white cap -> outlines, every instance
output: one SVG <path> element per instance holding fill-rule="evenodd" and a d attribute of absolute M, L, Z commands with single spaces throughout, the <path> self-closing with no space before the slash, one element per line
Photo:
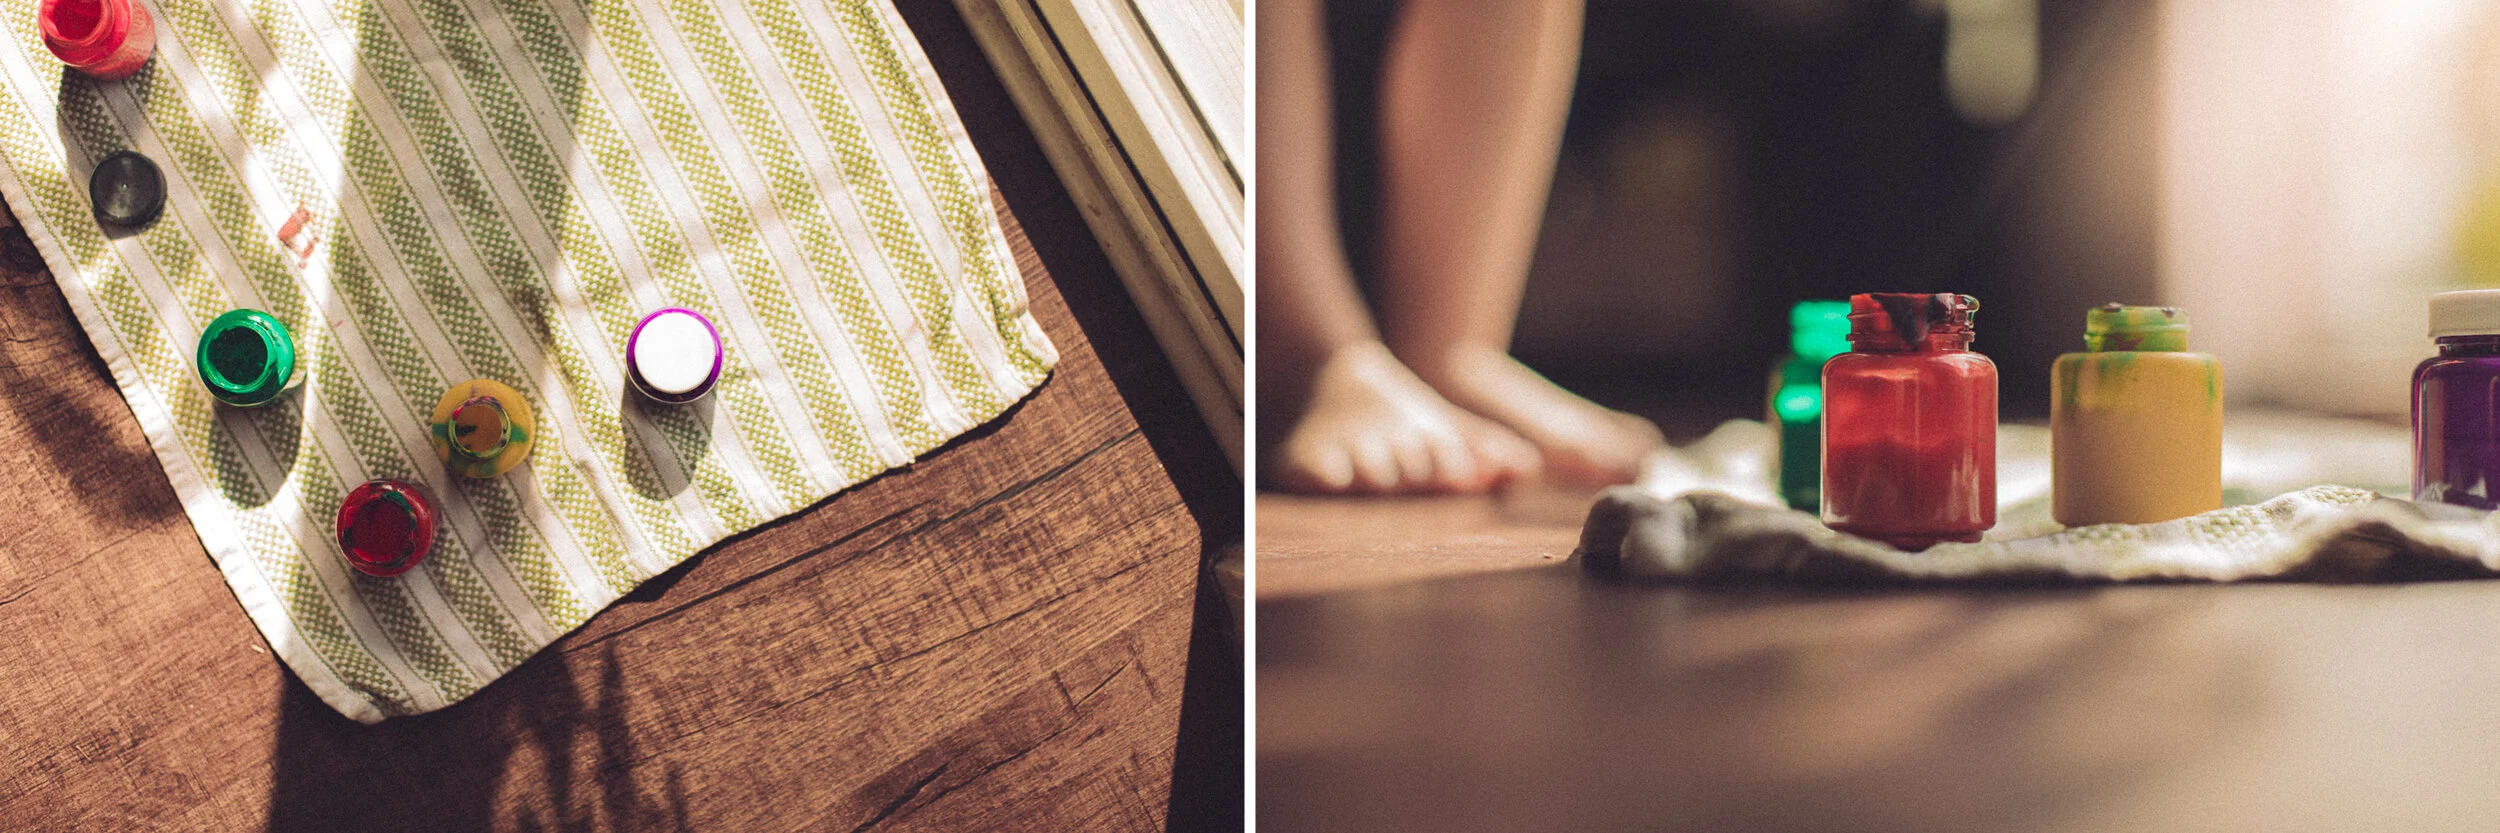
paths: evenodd
<path fill-rule="evenodd" d="M 693 391 L 710 379 L 721 354 L 721 347 L 709 328 L 699 319 L 683 312 L 667 311 L 653 316 L 641 326 L 634 340 L 631 359 L 644 382 L 655 391 L 665 394 L 683 394 Z"/>
<path fill-rule="evenodd" d="M 2429 305 L 2430 336 L 2434 338 L 2451 336 L 2500 335 L 2500 288 L 2443 292 L 2432 295 Z"/>

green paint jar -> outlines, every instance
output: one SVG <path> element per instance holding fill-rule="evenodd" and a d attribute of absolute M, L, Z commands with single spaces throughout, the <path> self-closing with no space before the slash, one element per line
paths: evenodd
<path fill-rule="evenodd" d="M 1822 367 L 1834 356 L 1849 351 L 1849 302 L 1830 300 L 1806 300 L 1793 305 L 1790 316 L 1792 351 L 1771 370 L 1766 422 L 1775 428 L 1778 488 L 1783 500 L 1793 508 L 1811 512 L 1820 510 L 1822 385 Z"/>
<path fill-rule="evenodd" d="M 303 376 L 299 371 L 296 345 L 287 326 L 276 317 L 258 310 L 236 309 L 217 316 L 203 330 L 196 353 L 196 371 L 213 397 L 232 406 L 249 407 L 264 405 L 302 384 Z"/>

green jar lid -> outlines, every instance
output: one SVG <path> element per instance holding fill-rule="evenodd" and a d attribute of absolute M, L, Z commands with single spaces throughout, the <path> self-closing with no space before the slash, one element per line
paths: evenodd
<path fill-rule="evenodd" d="M 2111 303 L 2088 311 L 2085 338 L 2087 352 L 2185 352 L 2188 348 L 2189 321 L 2185 312 L 2175 307 L 2133 306 Z"/>
<path fill-rule="evenodd" d="M 1828 359 L 1851 349 L 1847 337 L 1851 327 L 1848 317 L 1851 310 L 1849 302 L 1833 300 L 1807 300 L 1795 303 L 1790 312 L 1792 352 L 1798 356 L 1813 359 Z"/>
<path fill-rule="evenodd" d="M 274 316 L 258 310 L 236 309 L 217 316 L 203 331 L 196 354 L 197 373 L 213 396 L 224 403 L 244 407 L 259 406 L 275 399 L 294 382 L 297 361 L 295 344 L 286 326 Z"/>

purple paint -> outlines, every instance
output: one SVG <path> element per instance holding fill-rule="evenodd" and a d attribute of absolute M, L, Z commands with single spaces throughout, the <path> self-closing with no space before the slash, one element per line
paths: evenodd
<path fill-rule="evenodd" d="M 2437 294 L 2431 301 L 2431 332 L 2440 355 L 2419 364 L 2412 378 L 2412 415 L 2415 452 L 2413 498 L 2489 510 L 2500 503 L 2500 435 L 2500 290 L 2472 290 Z"/>

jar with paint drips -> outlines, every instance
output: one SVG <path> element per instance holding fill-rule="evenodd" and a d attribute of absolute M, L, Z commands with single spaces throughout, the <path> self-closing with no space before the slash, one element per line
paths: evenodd
<path fill-rule="evenodd" d="M 433 502 L 421 486 L 407 481 L 379 479 L 359 485 L 344 498 L 334 527 L 342 553 L 352 568 L 369 575 L 386 578 L 404 573 L 422 563 L 433 547 L 439 524 Z"/>
<path fill-rule="evenodd" d="M 485 478 L 503 475 L 523 463 L 537 439 L 537 424 L 527 399 L 519 391 L 494 380 L 474 379 L 451 386 L 438 401 L 429 425 L 429 438 L 438 456 L 454 473 L 470 478 Z"/>
<path fill-rule="evenodd" d="M 236 309 L 219 315 L 204 328 L 195 355 L 195 370 L 212 397 L 231 406 L 254 407 L 268 404 L 303 383 L 303 374 L 299 371 L 297 347 L 287 326 L 273 315 L 258 310 Z"/>
<path fill-rule="evenodd" d="M 2223 419 L 2222 369 L 2216 357 L 2188 351 L 2189 320 L 2178 308 L 2108 304 L 2086 313 L 2085 351 L 2062 355 L 2053 366 L 2054 391 L 2051 404 L 2053 518 L 2063 526 L 2112 523 L 2155 523 L 2215 510 L 2222 506 L 2221 464 Z"/>
<path fill-rule="evenodd" d="M 155 39 L 152 15 L 139 0 L 43 0 L 38 9 L 38 29 L 48 49 L 64 64 L 98 80 L 118 80 L 140 72 L 152 55 Z"/>
<path fill-rule="evenodd" d="M 1976 542 L 1996 521 L 1995 445 L 1998 383 L 1997 369 L 1987 357 L 1970 350 L 1977 300 L 1959 294 L 1871 293 L 1851 297 L 1849 351 L 1833 357 L 1824 367 L 1822 518 L 1833 529 L 1915 551 L 1942 542 Z"/>

